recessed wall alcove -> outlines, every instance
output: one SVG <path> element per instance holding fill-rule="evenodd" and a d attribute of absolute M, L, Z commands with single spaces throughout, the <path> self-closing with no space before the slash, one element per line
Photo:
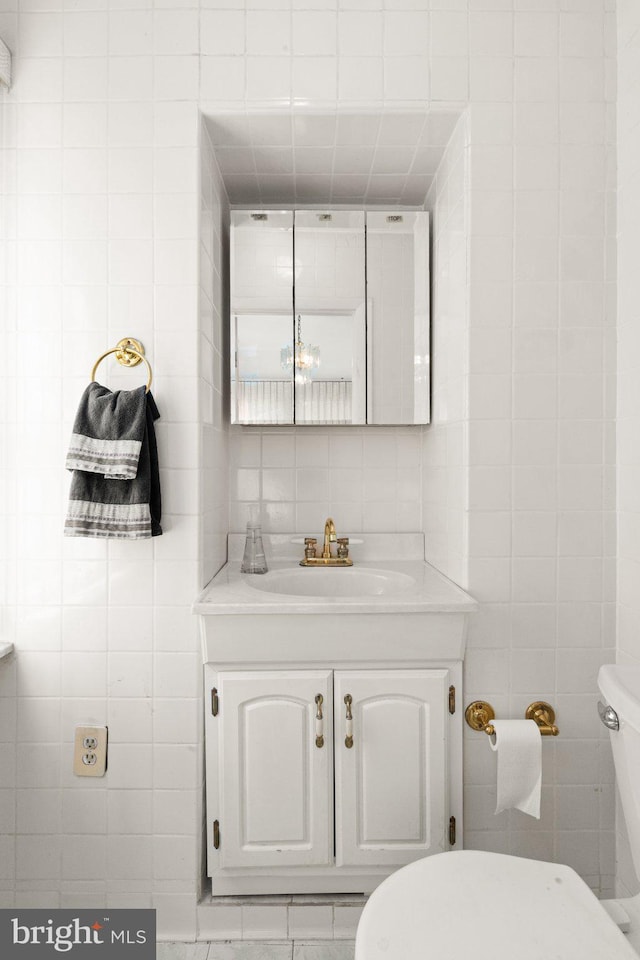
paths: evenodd
<path fill-rule="evenodd" d="M 234 205 L 306 204 L 363 205 L 391 204 L 408 207 L 422 207 L 459 116 L 456 111 L 401 111 L 303 112 L 295 111 L 288 113 L 221 114 L 204 118 L 230 203 Z"/>
<path fill-rule="evenodd" d="M 201 146 L 200 317 L 201 400 L 204 419 L 203 448 L 211 465 L 211 481 L 204 486 L 204 530 L 222 529 L 220 518 L 227 518 L 230 531 L 242 531 L 257 503 L 266 533 L 315 530 L 320 518 L 337 513 L 344 528 L 356 533 L 366 530 L 428 532 L 429 559 L 451 578 L 465 582 L 467 548 L 465 523 L 466 457 L 463 450 L 468 324 L 469 242 L 469 144 L 467 110 L 454 103 L 432 111 L 422 104 L 385 109 L 373 105 L 313 110 L 285 106 L 271 110 L 203 112 Z M 429 427 L 333 427 L 331 432 L 320 427 L 230 426 L 228 402 L 228 207 L 275 209 L 328 206 L 345 208 L 426 209 L 431 213 L 431 260 L 432 418 Z M 210 579 L 226 556 L 223 535 L 203 537 L 204 568 Z M 405 449 L 411 463 L 394 468 Z"/>

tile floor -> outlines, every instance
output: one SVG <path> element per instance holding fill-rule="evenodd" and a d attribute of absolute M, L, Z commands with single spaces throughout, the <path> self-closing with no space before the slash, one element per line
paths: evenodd
<path fill-rule="evenodd" d="M 284 942 L 268 941 L 225 941 L 227 942 L 195 943 L 165 942 L 157 944 L 157 960 L 354 960 L 354 941 L 288 941 Z"/>

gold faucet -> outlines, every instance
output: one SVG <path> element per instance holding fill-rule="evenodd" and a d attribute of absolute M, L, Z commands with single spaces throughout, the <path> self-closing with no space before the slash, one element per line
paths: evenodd
<path fill-rule="evenodd" d="M 353 562 L 348 555 L 348 549 L 349 539 L 345 537 L 338 539 L 333 518 L 327 518 L 324 529 L 324 535 L 323 548 L 321 556 L 316 556 L 316 539 L 309 537 L 305 538 L 305 558 L 299 562 L 303 566 L 352 566 Z M 331 554 L 331 544 L 335 541 L 338 545 L 336 556 Z"/>
<path fill-rule="evenodd" d="M 337 541 L 337 537 L 334 522 L 332 518 L 328 518 L 325 523 L 324 532 L 324 543 L 322 555 L 322 559 L 326 560 L 331 558 L 331 551 L 330 544 Z"/>

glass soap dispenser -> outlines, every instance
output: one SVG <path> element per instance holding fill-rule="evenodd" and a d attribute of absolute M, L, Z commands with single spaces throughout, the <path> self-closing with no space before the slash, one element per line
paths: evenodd
<path fill-rule="evenodd" d="M 253 511 L 251 516 L 247 523 L 245 547 L 241 568 L 241 573 L 258 574 L 263 574 L 267 572 L 268 568 L 263 545 L 262 538 L 261 523 Z"/>

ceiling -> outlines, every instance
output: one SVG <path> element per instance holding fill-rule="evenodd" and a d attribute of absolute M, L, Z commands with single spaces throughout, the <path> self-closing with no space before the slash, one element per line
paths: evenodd
<path fill-rule="evenodd" d="M 297 113 L 225 114 L 207 118 L 207 125 L 230 202 L 237 205 L 310 204 L 387 204 L 421 207 L 459 116 L 452 112 L 423 112 L 337 113 Z"/>

